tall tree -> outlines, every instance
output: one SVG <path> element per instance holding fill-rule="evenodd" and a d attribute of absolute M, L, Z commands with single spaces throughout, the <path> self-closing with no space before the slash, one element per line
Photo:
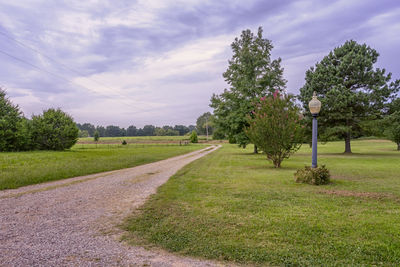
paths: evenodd
<path fill-rule="evenodd" d="M 151 125 L 145 125 L 143 128 L 143 135 L 146 136 L 154 136 L 155 134 L 155 126 Z"/>
<path fill-rule="evenodd" d="M 397 150 L 400 151 L 400 111 L 397 111 L 392 114 L 386 117 L 384 121 L 386 125 L 384 134 L 385 132 L 386 137 L 397 144 Z"/>
<path fill-rule="evenodd" d="M 130 125 L 132 126 L 129 126 L 126 130 L 126 135 L 129 136 L 136 136 L 137 134 L 137 130 L 136 126 Z"/>
<path fill-rule="evenodd" d="M 390 140 L 396 143 L 397 145 L 397 150 L 400 151 L 400 98 L 396 98 L 387 106 L 389 106 L 387 110 L 387 115 L 378 126 L 380 126 L 380 129 L 384 129 L 384 135 Z"/>
<path fill-rule="evenodd" d="M 280 92 L 284 90 L 287 81 L 283 79 L 283 68 L 280 67 L 281 59 L 271 60 L 271 51 L 273 47 L 270 40 L 263 38 L 262 34 L 263 30 L 260 26 L 256 35 L 249 30 L 244 30 L 239 38 L 235 38 L 231 46 L 233 53 L 232 59 L 229 62 L 228 69 L 222 74 L 229 87 L 221 94 L 212 96 L 210 105 L 214 110 L 214 117 L 215 127 L 222 132 L 233 142 L 235 142 L 244 147 L 249 143 L 249 139 L 243 131 L 248 125 L 246 117 L 250 113 L 253 108 L 252 103 L 257 99 L 266 95 L 270 95 L 277 90 Z"/>
<path fill-rule="evenodd" d="M 391 81 L 391 73 L 386 74 L 386 70 L 372 67 L 377 61 L 379 55 L 378 52 L 365 44 L 359 44 L 352 40 L 346 42 L 341 46 L 336 48 L 332 51 L 313 67 L 306 72 L 305 84 L 300 90 L 300 94 L 299 98 L 303 104 L 305 110 L 305 114 L 309 122 L 311 115 L 308 108 L 308 104 L 312 97 L 313 91 L 317 92 L 322 103 L 322 107 L 319 117 L 319 128 L 320 138 L 326 141 L 332 138 L 345 138 L 345 153 L 351 153 L 351 148 L 350 141 L 353 136 L 359 136 L 362 132 L 361 122 L 368 120 L 375 120 L 380 118 L 388 100 L 392 98 L 399 89 L 400 80 Z"/>
<path fill-rule="evenodd" d="M 96 130 L 99 134 L 100 137 L 104 137 L 106 136 L 105 132 L 107 130 L 102 126 L 98 126 L 97 125 Z"/>
<path fill-rule="evenodd" d="M 77 124 L 78 128 L 82 131 L 87 131 L 89 135 L 89 136 L 93 137 L 96 130 L 95 126 L 89 123 L 85 123 L 81 125 L 79 124 Z"/>
<path fill-rule="evenodd" d="M 196 123 L 196 127 L 198 134 L 203 135 L 207 134 L 207 130 L 208 132 L 208 134 L 211 135 L 213 134 L 212 119 L 212 115 L 210 112 L 206 112 L 197 118 Z"/>
<path fill-rule="evenodd" d="M 179 136 L 180 134 L 181 136 L 186 134 L 186 133 L 190 132 L 189 128 L 187 126 L 181 125 L 175 125 L 174 128 L 174 130 L 179 132 Z"/>

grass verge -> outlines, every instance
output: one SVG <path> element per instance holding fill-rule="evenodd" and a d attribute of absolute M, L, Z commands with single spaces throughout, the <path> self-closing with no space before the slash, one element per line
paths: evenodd
<path fill-rule="evenodd" d="M 20 152 L 4 152 L 0 153 L 0 190 L 17 188 L 22 186 L 63 179 L 78 176 L 125 168 L 132 167 L 160 160 L 190 152 L 204 147 L 203 145 L 186 145 L 188 146 L 170 145 L 113 146 L 103 145 L 77 145 L 69 151 L 42 151 Z"/>
<path fill-rule="evenodd" d="M 325 186 L 314 186 L 294 183 L 293 175 L 295 170 L 309 164 L 311 160 L 311 149 L 304 145 L 301 150 L 289 160 L 284 161 L 282 169 L 274 169 L 264 156 L 251 154 L 252 147 L 244 150 L 232 145 L 226 145 L 221 149 L 190 164 L 181 170 L 159 189 L 143 207 L 129 218 L 124 226 L 129 232 L 124 238 L 134 244 L 157 246 L 175 252 L 186 255 L 244 263 L 280 265 L 316 265 L 320 266 L 343 265 L 375 265 L 396 266 L 400 261 L 400 154 L 390 142 L 377 140 L 353 141 L 353 155 L 342 155 L 344 147 L 343 142 L 334 142 L 319 146 L 319 164 L 325 164 L 330 170 L 333 177 L 333 183 Z"/>

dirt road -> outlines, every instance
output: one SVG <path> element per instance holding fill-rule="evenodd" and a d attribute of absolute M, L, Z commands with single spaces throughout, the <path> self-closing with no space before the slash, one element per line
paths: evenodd
<path fill-rule="evenodd" d="M 149 251 L 139 247 L 132 247 L 118 240 L 123 231 L 116 226 L 136 208 L 143 204 L 149 195 L 155 193 L 157 188 L 168 180 L 168 178 L 185 165 L 215 150 L 218 146 L 209 148 L 157 162 L 127 169 L 73 178 L 55 182 L 25 187 L 13 190 L 0 191 L 0 266 L 150 266 L 214 266 L 218 263 L 176 256 L 162 251 Z"/>

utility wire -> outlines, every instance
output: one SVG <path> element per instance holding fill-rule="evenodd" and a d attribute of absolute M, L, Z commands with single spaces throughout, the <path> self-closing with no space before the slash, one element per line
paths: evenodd
<path fill-rule="evenodd" d="M 9 39 L 13 41 L 21 46 L 29 49 L 55 63 L 59 65 L 65 69 L 78 75 L 82 77 L 87 80 L 91 81 L 108 89 L 114 94 L 118 95 L 124 98 L 129 98 L 125 95 L 121 94 L 117 92 L 115 92 L 116 90 L 98 81 L 91 78 L 86 77 L 85 74 L 84 74 L 69 67 L 63 63 L 43 53 L 29 45 L 26 44 L 12 37 L 5 33 L 0 31 L 0 34 Z"/>
<path fill-rule="evenodd" d="M 109 97 L 108 95 L 102 94 L 94 90 L 70 80 L 61 75 L 48 71 L 33 64 L 20 58 L 14 56 L 4 51 L 0 50 L 0 53 L 4 54 L 13 59 L 28 65 L 38 70 L 46 73 L 63 80 L 69 83 L 74 84 L 80 87 L 84 88 L 97 94 Z M 131 105 L 125 102 L 121 102 L 131 107 L 133 107 Z"/>

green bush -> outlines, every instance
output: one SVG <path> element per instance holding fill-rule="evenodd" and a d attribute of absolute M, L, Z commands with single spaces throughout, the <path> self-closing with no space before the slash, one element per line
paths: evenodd
<path fill-rule="evenodd" d="M 123 140 L 122 143 L 122 145 L 127 145 L 127 144 L 126 140 Z"/>
<path fill-rule="evenodd" d="M 318 185 L 329 184 L 330 182 L 330 175 L 329 171 L 325 166 L 325 165 L 320 166 L 322 167 L 312 168 L 306 165 L 304 169 L 299 169 L 294 175 L 295 178 L 297 183 L 305 183 L 314 185 Z"/>
<path fill-rule="evenodd" d="M 276 168 L 280 168 L 283 160 L 288 158 L 300 148 L 304 139 L 304 126 L 301 121 L 300 110 L 296 104 L 294 95 L 279 94 L 278 90 L 271 96 L 261 97 L 255 104 L 253 112 L 247 116 L 249 126 L 245 128 L 245 132 L 250 140 L 266 155 L 268 160 L 272 162 Z"/>
<path fill-rule="evenodd" d="M 59 109 L 49 109 L 46 111 L 44 111 L 42 115 L 34 116 L 32 118 L 32 136 L 35 145 L 37 149 L 46 150 L 62 150 L 71 148 L 77 141 L 79 129 L 77 127 L 71 116 Z"/>
<path fill-rule="evenodd" d="M 14 151 L 25 150 L 30 149 L 29 144 L 30 144 L 28 128 L 28 121 L 24 118 L 22 113 L 17 105 L 13 105 L 11 101 L 6 97 L 5 91 L 0 88 L 0 151 Z"/>
<path fill-rule="evenodd" d="M 99 141 L 100 136 L 98 131 L 96 130 L 94 133 L 94 141 L 97 142 Z"/>
<path fill-rule="evenodd" d="M 190 142 L 193 143 L 198 143 L 198 137 L 196 131 L 192 131 L 191 135 L 190 136 Z"/>

